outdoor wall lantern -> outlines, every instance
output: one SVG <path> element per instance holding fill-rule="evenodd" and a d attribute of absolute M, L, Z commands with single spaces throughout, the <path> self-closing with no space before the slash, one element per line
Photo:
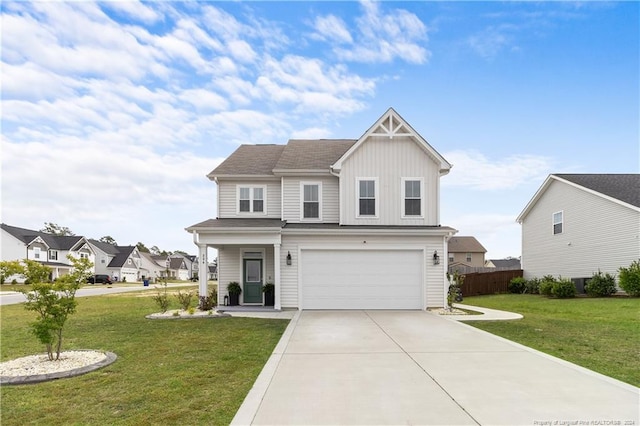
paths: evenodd
<path fill-rule="evenodd" d="M 438 251 L 434 251 L 433 258 L 433 264 L 436 265 L 440 264 L 440 258 L 437 252 Z"/>
<path fill-rule="evenodd" d="M 286 263 L 287 265 L 291 265 L 292 263 L 292 257 L 290 253 L 290 251 L 289 251 L 286 257 Z"/>

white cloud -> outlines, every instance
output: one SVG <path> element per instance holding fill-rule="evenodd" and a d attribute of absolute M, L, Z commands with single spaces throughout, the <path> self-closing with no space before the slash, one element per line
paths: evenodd
<path fill-rule="evenodd" d="M 516 29 L 513 25 L 504 24 L 496 26 L 490 26 L 475 34 L 468 37 L 466 42 L 471 49 L 477 54 L 485 59 L 489 59 L 495 57 L 502 51 L 506 49 L 514 51 L 519 49 L 515 42 L 512 32 Z"/>
<path fill-rule="evenodd" d="M 128 17 L 133 18 L 146 23 L 153 23 L 161 19 L 161 17 L 156 11 L 136 0 L 126 0 L 124 1 L 113 1 L 105 2 L 105 6 L 111 9 L 118 11 L 127 15 Z"/>
<path fill-rule="evenodd" d="M 499 259 L 509 257 L 519 257 L 521 254 L 521 230 L 520 225 L 515 222 L 515 216 L 491 213 L 475 213 L 473 214 L 465 214 L 447 218 L 446 224 L 454 227 L 459 230 L 458 236 L 474 236 L 487 250 L 485 259 Z"/>
<path fill-rule="evenodd" d="M 341 19 L 333 15 L 329 15 L 325 16 L 320 16 L 316 18 L 313 26 L 316 31 L 312 36 L 321 40 L 325 40 L 340 43 L 346 43 L 351 44 L 353 40 L 349 31 L 344 21 Z"/>
<path fill-rule="evenodd" d="M 459 150 L 442 154 L 448 161 L 454 165 L 450 173 L 442 181 L 443 186 L 456 186 L 479 190 L 497 190 L 512 189 L 534 180 L 541 180 L 550 173 L 553 168 L 552 160 L 546 157 L 531 155 L 513 155 L 496 160 L 491 160 L 480 152 Z"/>
<path fill-rule="evenodd" d="M 331 22 L 330 17 L 324 17 L 331 23 L 337 24 L 331 34 L 325 21 L 320 21 L 323 25 L 318 28 L 318 23 L 316 19 L 316 37 L 335 41 L 338 36 L 343 36 L 339 41 L 341 45 L 334 47 L 334 51 L 341 60 L 370 63 L 391 62 L 397 58 L 410 63 L 421 64 L 426 62 L 430 58 L 430 53 L 424 46 L 427 41 L 427 29 L 423 22 L 414 14 L 402 9 L 392 9 L 382 12 L 379 2 L 367 1 L 362 1 L 361 4 L 364 14 L 356 19 L 356 25 L 357 31 L 353 33 L 353 42 L 346 46 L 342 45 L 348 41 L 340 30 L 339 22 Z"/>

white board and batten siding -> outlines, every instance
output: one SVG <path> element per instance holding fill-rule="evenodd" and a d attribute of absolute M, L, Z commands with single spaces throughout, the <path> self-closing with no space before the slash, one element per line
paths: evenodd
<path fill-rule="evenodd" d="M 445 289 L 443 285 L 444 265 L 433 265 L 432 254 L 435 249 L 443 253 L 443 237 L 434 237 L 430 239 L 392 236 L 367 236 L 365 244 L 362 236 L 313 235 L 283 235 L 282 249 L 283 259 L 289 251 L 292 256 L 292 265 L 281 264 L 281 302 L 283 308 L 320 309 L 423 309 L 427 307 L 442 307 Z"/>
<path fill-rule="evenodd" d="M 280 179 L 271 181 L 263 180 L 252 181 L 228 180 L 218 181 L 218 218 L 224 218 L 250 217 L 255 218 L 281 218 L 281 186 Z M 266 186 L 266 204 L 265 202 L 266 211 L 262 213 L 238 214 L 238 200 L 237 189 L 239 185 L 251 187 Z"/>
<path fill-rule="evenodd" d="M 619 267 L 627 266 L 640 257 L 640 212 L 561 182 L 553 181 L 522 221 L 522 257 L 524 273 L 526 278 L 540 277 L 549 274 L 566 278 L 589 278 L 599 270 L 616 276 Z M 563 233 L 553 235 L 552 214 L 563 211 Z"/>
<path fill-rule="evenodd" d="M 302 222 L 301 217 L 302 188 L 301 183 L 307 183 L 311 184 L 318 183 L 322 186 L 321 198 L 321 222 L 326 223 L 339 223 L 339 185 L 338 178 L 333 176 L 319 177 L 283 177 L 283 220 L 292 223 L 297 223 Z M 305 220 L 312 223 L 315 220 Z"/>
<path fill-rule="evenodd" d="M 439 165 L 409 137 L 399 136 L 392 139 L 385 137 L 372 137 L 360 146 L 343 164 L 340 177 L 342 195 L 342 224 L 351 225 L 439 225 Z M 377 218 L 358 218 L 356 212 L 358 205 L 358 191 L 356 181 L 360 178 L 377 178 L 378 206 Z M 424 200 L 422 218 L 403 218 L 401 209 L 404 202 L 402 178 L 419 178 L 423 180 L 422 196 Z"/>

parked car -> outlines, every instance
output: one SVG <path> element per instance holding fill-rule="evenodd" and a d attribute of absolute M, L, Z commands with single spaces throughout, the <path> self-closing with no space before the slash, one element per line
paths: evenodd
<path fill-rule="evenodd" d="M 88 278 L 87 277 L 87 282 L 91 284 L 99 283 L 106 284 L 112 284 L 112 282 L 111 278 L 107 275 L 97 274 Z"/>

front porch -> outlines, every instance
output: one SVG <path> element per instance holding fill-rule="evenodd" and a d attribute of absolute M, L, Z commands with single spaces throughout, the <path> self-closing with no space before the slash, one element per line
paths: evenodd
<path fill-rule="evenodd" d="M 280 291 L 280 270 L 283 259 L 281 259 L 281 230 L 284 223 L 278 219 L 216 219 L 203 222 L 186 229 L 193 233 L 194 243 L 199 247 L 199 286 L 200 294 L 207 294 L 208 263 L 207 250 L 210 247 L 218 250 L 218 306 L 228 308 L 224 302 L 230 303 L 231 299 L 227 289 L 228 283 L 237 282 L 242 291 L 239 297 L 239 306 L 245 308 L 261 308 L 281 310 Z M 273 306 L 266 307 L 263 289 L 264 284 L 274 284 Z"/>

